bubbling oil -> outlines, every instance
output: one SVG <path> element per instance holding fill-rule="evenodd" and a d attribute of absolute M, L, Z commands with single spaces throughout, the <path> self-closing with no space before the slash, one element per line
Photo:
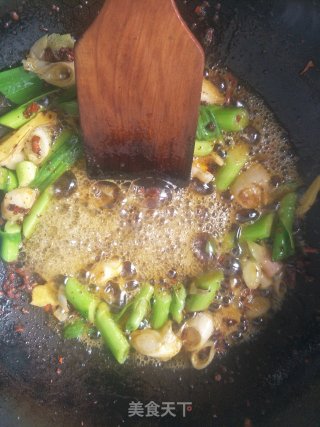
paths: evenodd
<path fill-rule="evenodd" d="M 189 188 L 172 190 L 172 200 L 163 207 L 147 210 L 130 198 L 130 186 L 125 182 L 116 182 L 120 188 L 121 198 L 112 208 L 98 209 L 90 203 L 90 194 L 92 190 L 92 183 L 87 177 L 83 161 L 72 169 L 78 180 L 78 191 L 68 199 L 54 200 L 39 223 L 32 237 L 25 244 L 27 266 L 40 274 L 47 280 L 51 280 L 58 275 L 77 275 L 84 267 L 102 258 L 117 256 L 134 264 L 141 279 L 151 279 L 158 280 L 165 277 L 170 270 L 175 270 L 180 278 L 196 275 L 202 271 L 202 266 L 191 251 L 192 243 L 195 235 L 202 232 L 209 233 L 216 238 L 222 236 L 231 226 L 237 206 L 223 199 L 216 193 L 206 196 L 197 194 Z M 260 133 L 260 141 L 252 145 L 250 161 L 258 159 L 274 175 L 285 181 L 294 181 L 297 177 L 294 158 L 291 153 L 288 140 L 282 129 L 274 119 L 273 115 L 259 97 L 242 88 L 239 94 L 250 112 L 251 123 Z M 241 137 L 241 134 L 228 134 L 229 143 Z"/>
<path fill-rule="evenodd" d="M 138 192 L 134 191 L 134 183 L 118 181 L 114 181 L 107 191 L 106 201 L 96 204 L 92 196 L 103 189 L 103 185 L 89 180 L 86 174 L 84 162 L 80 161 L 73 169 L 78 182 L 78 190 L 67 199 L 55 199 L 39 222 L 33 236 L 25 243 L 26 261 L 27 268 L 40 274 L 45 280 L 50 281 L 61 275 L 77 275 L 89 265 L 103 258 L 119 257 L 122 261 L 129 261 L 136 267 L 138 280 L 159 280 L 165 278 L 170 271 L 175 271 L 177 280 L 193 277 L 202 272 L 203 266 L 192 250 L 194 239 L 200 233 L 207 233 L 218 240 L 228 231 L 234 222 L 236 212 L 239 208 L 235 202 L 221 196 L 214 191 L 209 195 L 202 195 L 195 193 L 191 186 L 183 189 L 170 189 L 170 195 L 165 202 L 148 209 L 139 198 Z M 270 173 L 280 183 L 300 180 L 295 165 L 296 161 L 291 151 L 287 136 L 261 98 L 242 86 L 237 91 L 237 97 L 243 101 L 250 114 L 250 124 L 260 133 L 260 140 L 252 142 L 249 160 L 244 168 L 257 161 L 264 165 Z M 229 339 L 232 327 L 227 327 L 223 320 L 229 320 L 231 310 L 236 314 L 235 318 L 243 318 L 243 301 L 240 305 L 236 290 L 228 308 L 221 307 L 213 313 L 215 320 L 219 319 L 222 326 L 220 333 L 231 345 L 235 343 Z M 166 363 L 135 353 L 131 363 L 141 366 L 150 365 L 170 369 L 181 369 L 189 366 L 185 352 L 180 353 L 173 359 Z M 286 291 L 274 293 L 270 300 L 270 308 L 275 310 L 280 308 Z M 245 137 L 244 133 L 226 134 L 224 149 Z M 101 341 L 87 337 L 83 339 L 88 348 L 101 347 Z M 250 323 L 246 333 L 241 334 L 247 339 L 257 332 L 258 327 Z M 114 204 L 110 195 L 117 194 L 117 200 Z M 237 291 L 246 290 L 243 283 Z M 218 72 L 223 76 L 224 70 Z"/>

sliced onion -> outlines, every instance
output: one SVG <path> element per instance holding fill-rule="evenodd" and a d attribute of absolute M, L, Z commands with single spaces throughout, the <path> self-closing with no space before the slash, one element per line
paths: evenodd
<path fill-rule="evenodd" d="M 89 272 L 89 278 L 91 282 L 98 286 L 104 286 L 107 282 L 116 277 L 120 276 L 123 268 L 123 262 L 118 258 L 113 258 L 109 260 L 102 260 L 93 265 Z"/>
<path fill-rule="evenodd" d="M 21 221 L 23 218 L 29 211 L 33 205 L 37 197 L 38 193 L 37 191 L 27 187 L 23 188 L 17 188 L 5 194 L 5 196 L 1 204 L 1 213 L 3 218 L 7 220 L 16 221 Z"/>
<path fill-rule="evenodd" d="M 47 48 L 49 48 L 54 52 L 58 52 L 62 48 L 68 48 L 73 49 L 75 41 L 70 34 L 61 35 L 57 34 L 51 34 L 50 36 L 46 35 L 39 39 L 32 47 L 26 60 L 22 61 L 24 67 L 27 71 L 31 71 L 37 74 L 40 78 L 53 85 L 64 88 L 70 87 L 75 85 L 75 77 L 74 62 L 61 61 L 59 62 L 50 62 L 45 59 L 45 53 Z"/>
<path fill-rule="evenodd" d="M 21 150 L 22 151 L 17 150 L 5 161 L 3 162 L 3 166 L 5 166 L 9 169 L 14 170 L 16 169 L 17 164 L 25 160 L 25 156 L 23 151 Z"/>
<path fill-rule="evenodd" d="M 311 207 L 312 207 L 315 202 L 317 198 L 317 196 L 320 191 L 320 175 L 316 177 L 316 178 L 301 198 L 300 203 L 297 209 L 297 214 L 300 218 L 301 217 L 306 214 Z"/>
<path fill-rule="evenodd" d="M 0 166 L 5 166 L 10 167 L 11 162 L 14 161 L 15 156 L 19 154 L 23 150 L 26 140 L 29 136 L 30 132 L 39 126 L 55 126 L 57 123 L 57 115 L 51 111 L 45 112 L 47 113 L 42 112 L 38 113 L 35 117 L 12 134 L 7 137 L 1 138 L 0 149 Z"/>
<path fill-rule="evenodd" d="M 201 97 L 201 102 L 206 102 L 204 103 L 210 104 L 223 105 L 225 101 L 225 97 L 224 96 L 214 84 L 210 81 L 206 79 L 203 79 Z"/>
<path fill-rule="evenodd" d="M 245 260 L 242 264 L 242 266 L 243 278 L 248 288 L 253 290 L 258 288 L 260 284 L 261 276 L 261 268 L 258 263 L 254 261 L 249 259 L 250 260 Z"/>
<path fill-rule="evenodd" d="M 195 369 L 200 370 L 206 368 L 212 361 L 216 353 L 216 350 L 214 345 L 213 342 L 208 342 L 199 350 L 191 353 L 191 357 L 190 359 L 192 364 Z M 203 351 L 208 351 L 208 353 L 205 358 L 201 357 Z"/>
<path fill-rule="evenodd" d="M 53 314 L 60 322 L 64 322 L 66 321 L 68 317 L 68 313 L 60 307 L 58 307 L 53 313 Z"/>
<path fill-rule="evenodd" d="M 207 184 L 213 180 L 213 174 L 205 170 L 200 166 L 198 164 L 194 163 L 192 166 L 191 175 L 192 178 L 196 178 L 202 182 L 202 183 Z"/>
<path fill-rule="evenodd" d="M 270 252 L 265 246 L 258 244 L 254 242 L 248 242 L 248 246 L 252 256 L 258 262 L 266 276 L 269 278 L 273 277 L 281 271 L 283 267 L 281 263 L 272 261 Z"/>
<path fill-rule="evenodd" d="M 277 274 L 273 280 L 273 287 L 275 291 L 276 295 L 277 295 L 280 297 L 285 293 L 285 289 L 281 287 L 283 277 L 283 273 L 282 271 L 278 274 Z"/>
<path fill-rule="evenodd" d="M 32 298 L 31 305 L 33 305 L 39 307 L 44 307 L 48 305 L 50 305 L 55 308 L 59 305 L 58 296 L 58 290 L 55 284 L 51 282 L 45 283 L 47 284 L 35 286 L 32 290 Z"/>
<path fill-rule="evenodd" d="M 192 318 L 186 321 L 182 327 L 180 333 L 184 348 L 187 351 L 199 351 L 208 340 L 212 334 L 214 330 L 214 324 L 212 316 L 209 312 L 199 312 Z"/>
<path fill-rule="evenodd" d="M 260 164 L 254 164 L 245 171 L 240 174 L 232 185 L 230 189 L 236 200 L 241 206 L 248 209 L 257 208 L 264 206 L 270 201 L 270 175 L 266 169 Z"/>
<path fill-rule="evenodd" d="M 58 291 L 58 301 L 60 306 L 64 311 L 68 312 L 69 310 L 68 304 L 67 301 L 65 294 L 65 287 L 64 285 L 60 285 Z"/>
<path fill-rule="evenodd" d="M 29 161 L 33 162 L 36 165 L 40 165 L 49 154 L 52 143 L 52 132 L 50 127 L 46 126 L 41 126 L 33 130 L 29 135 L 25 144 L 24 151 Z M 37 141 L 37 149 L 39 149 L 35 151 L 34 143 L 35 137 Z"/>
<path fill-rule="evenodd" d="M 131 335 L 131 343 L 132 345 L 138 353 L 164 361 L 169 360 L 179 353 L 182 345 L 181 340 L 173 333 L 171 321 L 168 321 L 162 329 L 158 330 L 148 329 L 150 328 L 134 331 Z"/>
<path fill-rule="evenodd" d="M 260 287 L 263 289 L 268 289 L 273 284 L 273 280 L 265 274 L 262 272 L 260 280 Z"/>

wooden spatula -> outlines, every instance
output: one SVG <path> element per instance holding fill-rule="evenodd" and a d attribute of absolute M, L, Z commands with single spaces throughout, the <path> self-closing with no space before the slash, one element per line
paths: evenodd
<path fill-rule="evenodd" d="M 77 44 L 75 54 L 76 74 L 81 123 L 85 144 L 88 172 L 92 178 L 112 177 L 163 176 L 182 183 L 189 179 L 191 167 L 204 65 L 204 55 L 200 46 L 186 26 L 178 12 L 174 0 L 107 0 L 97 18 Z"/>

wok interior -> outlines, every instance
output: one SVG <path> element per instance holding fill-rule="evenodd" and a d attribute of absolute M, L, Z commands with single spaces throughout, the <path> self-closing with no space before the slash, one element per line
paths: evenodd
<path fill-rule="evenodd" d="M 299 420 L 295 402 L 299 395 L 307 396 L 310 388 L 317 390 L 316 369 L 320 334 L 318 309 L 320 297 L 319 285 L 308 278 L 320 274 L 316 254 L 310 256 L 306 271 L 298 275 L 298 286 L 289 296 L 283 310 L 274 317 L 264 332 L 254 341 L 232 349 L 226 359 L 216 361 L 208 371 L 177 370 L 173 372 L 165 368 L 139 367 L 130 362 L 120 369 L 106 358 L 105 354 L 95 348 L 90 355 L 81 344 L 62 341 L 47 324 L 47 315 L 33 310 L 29 316 L 23 315 L 20 309 L 5 306 L 1 316 L 0 388 L 1 392 L 0 412 L 10 426 L 19 414 L 25 425 L 77 425 L 83 420 L 86 425 L 118 425 L 124 418 L 129 425 L 147 425 L 148 420 L 127 420 L 129 402 L 133 400 L 148 401 L 193 401 L 192 418 L 186 418 L 186 425 L 199 421 L 203 425 L 242 425 L 246 417 L 265 425 L 281 425 L 281 416 L 288 422 L 288 415 L 295 413 L 291 426 Z M 306 4 L 297 14 L 295 1 L 270 2 L 226 0 L 223 4 L 222 20 L 219 26 L 219 45 L 215 52 L 236 75 L 245 80 L 264 97 L 290 134 L 300 158 L 301 171 L 308 183 L 315 175 L 320 163 L 320 148 L 318 144 L 317 121 L 320 111 L 318 97 L 320 88 L 314 70 L 304 76 L 298 75 L 308 59 L 319 50 L 319 21 L 312 21 L 312 17 L 320 8 L 311 13 Z M 92 19 L 102 2 L 91 1 L 86 5 L 80 1 L 56 2 L 63 14 L 48 14 L 49 2 L 34 1 L 27 1 L 21 14 L 22 30 L 14 24 L 7 29 L 0 27 L 0 68 L 17 63 L 34 41 L 43 34 L 42 28 L 52 31 L 70 31 L 79 35 Z M 306 240 L 311 247 L 318 247 L 319 226 L 317 220 L 320 211 L 318 206 L 313 209 L 306 222 Z M 186 5 L 180 0 L 186 16 L 201 2 L 193 1 Z M 20 336 L 13 328 L 18 323 L 25 325 L 25 331 Z M 166 418 L 165 423 L 175 425 L 176 420 Z M 59 366 L 58 359 L 61 354 L 64 358 L 63 365 Z M 305 404 L 310 405 L 315 401 L 309 397 Z M 233 7 L 240 4 L 235 15 Z M 4 2 L 0 2 L 0 11 L 4 8 Z M 14 7 L 23 2 L 14 2 Z M 204 34 L 200 25 L 199 34 Z M 56 374 L 60 367 L 63 373 Z M 3 267 L 0 274 L 3 278 Z"/>

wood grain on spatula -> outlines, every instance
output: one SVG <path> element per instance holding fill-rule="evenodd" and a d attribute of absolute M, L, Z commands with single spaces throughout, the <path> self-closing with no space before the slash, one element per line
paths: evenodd
<path fill-rule="evenodd" d="M 81 124 L 85 143 L 88 171 L 89 175 L 94 178 L 125 176 L 133 177 L 149 175 L 168 177 L 176 181 L 185 182 L 189 179 L 193 152 L 204 65 L 204 57 L 202 49 L 184 23 L 177 10 L 173 0 L 107 0 L 99 15 L 76 45 L 76 74 Z"/>

